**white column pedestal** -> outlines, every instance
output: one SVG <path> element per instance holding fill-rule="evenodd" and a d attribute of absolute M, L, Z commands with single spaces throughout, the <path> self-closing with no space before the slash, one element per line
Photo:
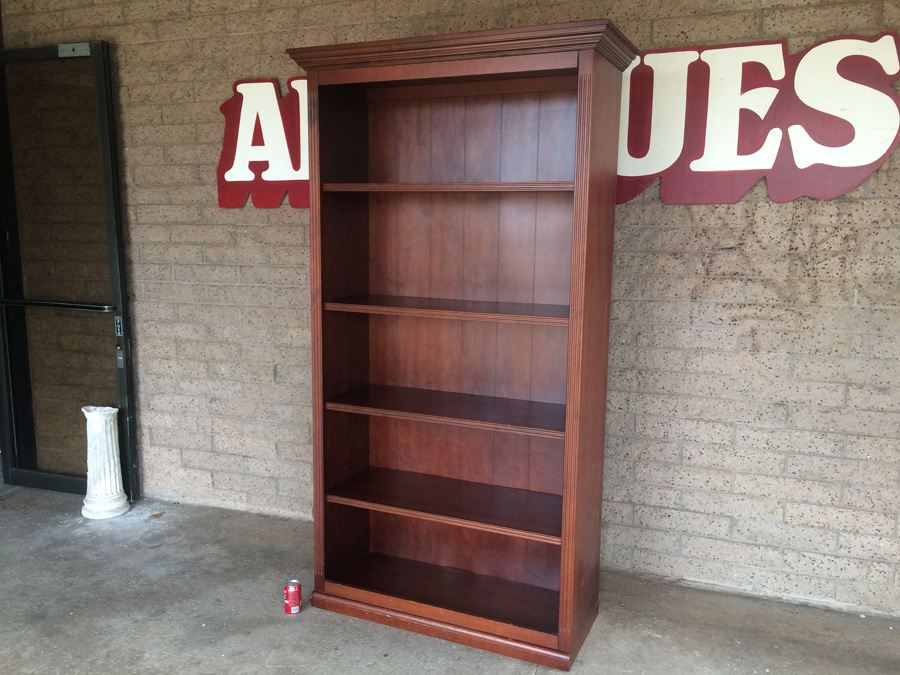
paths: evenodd
<path fill-rule="evenodd" d="M 120 464 L 117 420 L 118 408 L 88 406 L 81 408 L 87 420 L 87 491 L 82 510 L 83 517 L 94 519 L 102 519 L 111 518 L 127 512 L 130 507 L 124 491 Z"/>

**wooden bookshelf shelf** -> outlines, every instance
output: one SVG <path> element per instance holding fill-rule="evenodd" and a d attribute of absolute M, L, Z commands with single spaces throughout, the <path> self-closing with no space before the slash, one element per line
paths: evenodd
<path fill-rule="evenodd" d="M 562 498 L 557 495 L 402 471 L 372 467 L 329 491 L 327 498 L 328 502 L 418 518 L 560 545 L 562 516 Z"/>
<path fill-rule="evenodd" d="M 430 564 L 380 554 L 369 554 L 343 568 L 338 568 L 332 578 L 339 583 L 449 610 L 518 626 L 543 633 L 554 634 L 558 628 L 559 593 L 549 589 L 469 572 L 460 569 Z"/>
<path fill-rule="evenodd" d="M 558 404 L 393 386 L 368 385 L 337 396 L 327 402 L 326 409 L 375 416 L 434 422 L 450 425 L 547 437 L 563 438 L 565 425 L 565 406 Z"/>
<path fill-rule="evenodd" d="M 324 183 L 322 189 L 326 192 L 573 192 L 575 183 L 571 181 L 548 181 L 536 182 L 463 182 L 441 183 L 393 183 L 389 182 L 379 183 Z"/>
<path fill-rule="evenodd" d="M 312 391 L 316 606 L 568 670 L 598 612 L 603 456 L 621 71 L 633 61 L 637 49 L 604 19 L 554 25 L 295 49 L 288 52 L 307 73 L 309 113 Z"/>
<path fill-rule="evenodd" d="M 543 325 L 567 325 L 569 312 L 566 305 L 442 299 L 435 298 L 372 295 L 352 297 L 325 303 L 325 310 L 332 311 L 368 314 L 432 318 Z"/>

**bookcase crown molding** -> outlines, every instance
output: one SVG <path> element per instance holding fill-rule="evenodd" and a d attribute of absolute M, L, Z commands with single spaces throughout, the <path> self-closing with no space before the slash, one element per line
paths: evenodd
<path fill-rule="evenodd" d="M 507 56 L 594 49 L 621 70 L 626 69 L 637 55 L 638 50 L 611 21 L 596 19 L 539 26 L 531 26 L 430 36 L 287 49 L 289 56 L 305 71 L 392 65 L 496 56 Z"/>

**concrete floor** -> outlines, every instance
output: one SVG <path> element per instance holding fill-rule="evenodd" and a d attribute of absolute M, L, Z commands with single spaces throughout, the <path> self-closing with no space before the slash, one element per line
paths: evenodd
<path fill-rule="evenodd" d="M 554 672 L 499 656 L 307 607 L 299 617 L 286 617 L 280 609 L 282 580 L 298 574 L 307 593 L 311 583 L 311 524 L 292 520 L 145 500 L 124 517 L 95 523 L 81 518 L 78 496 L 0 486 L 0 673 L 257 673 L 261 672 L 344 673 L 455 673 L 528 674 Z M 900 673 L 900 621 L 868 618 L 693 589 L 616 574 L 604 575 L 600 615 L 572 673 L 629 673 L 779 673 L 828 675 Z"/>

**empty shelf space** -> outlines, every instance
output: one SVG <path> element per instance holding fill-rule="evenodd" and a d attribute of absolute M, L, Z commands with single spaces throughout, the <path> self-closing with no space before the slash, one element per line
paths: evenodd
<path fill-rule="evenodd" d="M 562 498 L 558 495 L 452 479 L 429 475 L 372 467 L 332 489 L 326 498 L 329 502 L 419 518 L 560 545 Z"/>
<path fill-rule="evenodd" d="M 362 589 L 489 619 L 549 634 L 558 633 L 559 593 L 552 590 L 446 567 L 378 554 L 369 554 L 326 575 L 328 580 Z"/>
<path fill-rule="evenodd" d="M 365 182 L 355 182 L 345 183 L 329 182 L 323 183 L 322 188 L 324 192 L 570 192 L 574 191 L 574 181 L 534 181 L 532 182 L 468 182 L 434 183 Z"/>
<path fill-rule="evenodd" d="M 337 396 L 326 403 L 326 408 L 330 410 L 432 422 L 498 431 L 504 431 L 544 437 L 563 438 L 565 425 L 565 405 L 559 404 L 411 388 L 377 385 L 369 385 Z"/>
<path fill-rule="evenodd" d="M 564 325 L 568 323 L 569 311 L 566 305 L 502 302 L 445 299 L 435 298 L 377 295 L 351 297 L 325 303 L 325 310 L 357 313 L 484 321 L 511 323 Z"/>

